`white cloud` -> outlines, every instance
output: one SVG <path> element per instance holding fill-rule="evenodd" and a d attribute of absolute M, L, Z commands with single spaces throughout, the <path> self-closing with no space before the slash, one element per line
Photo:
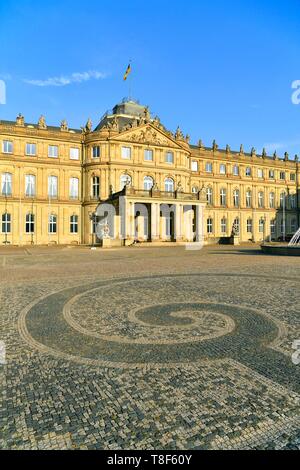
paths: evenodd
<path fill-rule="evenodd" d="M 284 149 L 286 150 L 288 148 L 296 147 L 300 146 L 300 140 L 294 140 L 292 141 L 284 141 L 280 142 L 268 143 L 264 144 L 265 150 L 266 148 L 267 153 L 272 153 L 276 150 L 277 151 Z"/>
<path fill-rule="evenodd" d="M 85 71 L 87 72 L 74 73 L 69 76 L 52 77 L 44 80 L 32 80 L 24 79 L 23 81 L 28 84 L 41 87 L 53 86 L 57 86 L 57 87 L 69 85 L 73 83 L 79 83 L 91 80 L 92 78 L 97 80 L 106 78 L 106 74 L 98 71 Z"/>

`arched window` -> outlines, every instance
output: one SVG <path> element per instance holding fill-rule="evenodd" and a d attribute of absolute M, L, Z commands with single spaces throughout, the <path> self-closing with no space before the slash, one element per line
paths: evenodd
<path fill-rule="evenodd" d="M 35 229 L 35 218 L 34 214 L 30 213 L 28 213 L 27 215 L 26 213 L 26 218 L 25 231 L 27 234 L 31 234 L 34 233 Z"/>
<path fill-rule="evenodd" d="M 207 233 L 209 234 L 213 233 L 213 220 L 210 216 L 207 220 Z"/>
<path fill-rule="evenodd" d="M 52 234 L 57 233 L 57 216 L 53 214 L 51 214 L 50 216 L 49 214 L 48 229 L 49 234 Z"/>
<path fill-rule="evenodd" d="M 77 234 L 78 232 L 78 215 L 71 215 L 70 218 L 70 233 L 73 234 Z"/>
<path fill-rule="evenodd" d="M 296 232 L 297 228 L 297 221 L 294 217 L 291 221 L 291 233 L 294 234 Z"/>
<path fill-rule="evenodd" d="M 285 203 L 285 194 L 283 191 L 280 195 L 280 208 L 283 208 Z"/>
<path fill-rule="evenodd" d="M 2 233 L 11 233 L 11 214 L 9 213 L 6 213 L 2 214 Z"/>
<path fill-rule="evenodd" d="M 222 188 L 220 191 L 220 205 L 222 206 L 226 206 L 226 189 Z"/>
<path fill-rule="evenodd" d="M 8 173 L 3 173 L 1 176 L 1 191 L 2 195 L 6 196 L 10 196 L 12 193 L 12 174 Z"/>
<path fill-rule="evenodd" d="M 270 208 L 275 208 L 275 194 L 274 192 L 270 192 L 269 197 L 269 204 Z"/>
<path fill-rule="evenodd" d="M 121 174 L 120 181 L 120 188 L 122 191 L 127 184 L 131 184 L 132 179 L 130 178 L 132 177 L 127 174 L 123 174 L 122 176 Z"/>
<path fill-rule="evenodd" d="M 252 233 L 252 220 L 253 219 L 249 218 L 247 220 L 247 233 Z"/>
<path fill-rule="evenodd" d="M 235 176 L 239 176 L 239 166 L 235 164 L 233 167 L 233 175 Z"/>
<path fill-rule="evenodd" d="M 271 234 L 275 234 L 276 225 L 276 221 L 275 219 L 271 219 L 270 224 L 270 230 Z"/>
<path fill-rule="evenodd" d="M 234 220 L 234 223 L 233 224 L 238 235 L 240 232 L 240 221 L 238 217 L 237 216 Z"/>
<path fill-rule="evenodd" d="M 296 194 L 291 194 L 290 197 L 290 207 L 291 209 L 295 209 L 296 207 Z"/>
<path fill-rule="evenodd" d="M 35 175 L 25 175 L 25 195 L 28 197 L 33 197 L 35 196 L 36 188 L 36 179 Z"/>
<path fill-rule="evenodd" d="M 145 176 L 143 181 L 144 185 L 144 190 L 151 190 L 154 184 L 153 178 L 149 176 Z"/>
<path fill-rule="evenodd" d="M 92 179 L 92 196 L 94 199 L 98 199 L 100 195 L 100 177 L 98 176 L 93 176 Z"/>
<path fill-rule="evenodd" d="M 165 181 L 165 191 L 168 192 L 174 192 L 174 180 L 171 178 L 166 178 Z"/>
<path fill-rule="evenodd" d="M 206 191 L 207 203 L 211 205 L 213 204 L 213 191 L 211 187 L 208 187 Z"/>
<path fill-rule="evenodd" d="M 258 194 L 258 207 L 260 208 L 264 207 L 264 194 L 261 190 Z"/>
<path fill-rule="evenodd" d="M 222 234 L 226 234 L 227 230 L 227 221 L 225 217 L 224 216 L 221 220 L 221 232 Z"/>
<path fill-rule="evenodd" d="M 262 233 L 264 232 L 264 218 L 260 218 L 259 223 L 259 232 Z"/>
<path fill-rule="evenodd" d="M 246 195 L 246 207 L 249 208 L 252 206 L 252 194 L 251 190 L 247 190 Z"/>
<path fill-rule="evenodd" d="M 235 189 L 233 193 L 233 199 L 234 207 L 239 207 L 239 190 L 237 189 Z"/>
<path fill-rule="evenodd" d="M 48 179 L 48 196 L 51 198 L 57 198 L 58 192 L 58 180 L 57 176 L 49 176 Z"/>

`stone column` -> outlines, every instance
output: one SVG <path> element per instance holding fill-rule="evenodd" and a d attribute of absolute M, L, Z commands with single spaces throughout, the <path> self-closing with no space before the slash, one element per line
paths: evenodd
<path fill-rule="evenodd" d="M 182 238 L 183 213 L 183 206 L 181 203 L 177 203 L 176 205 L 175 218 L 175 235 L 176 241 L 181 241 L 183 237 Z"/>
<path fill-rule="evenodd" d="M 189 205 L 183 207 L 183 220 L 184 218 L 183 224 L 183 228 L 182 232 L 184 240 L 189 242 L 193 242 L 194 241 L 193 222 L 193 214 L 194 216 L 193 206 Z"/>
<path fill-rule="evenodd" d="M 203 206 L 197 203 L 195 211 L 196 223 L 196 242 L 201 243 L 205 242 L 204 241 L 204 234 L 203 217 L 204 213 L 203 208 Z"/>
<path fill-rule="evenodd" d="M 160 215 L 160 210 L 159 203 L 151 203 L 151 241 L 155 241 L 159 239 L 160 233 L 160 219 L 159 221 Z"/>

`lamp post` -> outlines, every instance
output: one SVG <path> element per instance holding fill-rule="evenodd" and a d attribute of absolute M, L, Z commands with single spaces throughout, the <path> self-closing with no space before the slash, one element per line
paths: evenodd
<path fill-rule="evenodd" d="M 96 236 L 95 230 L 97 218 L 96 212 L 92 212 L 89 216 L 90 219 L 92 223 L 92 246 L 94 249 L 95 245 L 95 234 Z"/>

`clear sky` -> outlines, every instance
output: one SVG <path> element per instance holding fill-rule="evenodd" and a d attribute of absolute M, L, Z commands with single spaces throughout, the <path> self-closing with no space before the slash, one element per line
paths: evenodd
<path fill-rule="evenodd" d="M 149 105 L 152 112 L 159 115 L 166 127 L 174 131 L 179 124 L 185 133 L 189 133 L 194 144 L 201 138 L 206 146 L 211 144 L 214 138 L 221 148 L 227 144 L 237 150 L 242 142 L 246 151 L 253 146 L 260 152 L 265 145 L 271 154 L 276 147 L 280 156 L 287 149 L 291 157 L 296 153 L 300 154 L 300 106 L 292 103 L 292 82 L 300 78 L 300 2 L 295 0 L 185 1 L 89 0 L 88 2 L 75 0 L 0 0 L 0 79 L 5 80 L 7 89 L 6 105 L 0 105 L 0 118 L 13 120 L 20 111 L 28 122 L 37 122 L 39 115 L 45 114 L 48 124 L 57 125 L 65 117 L 73 128 L 84 124 L 90 115 L 95 126 L 102 114 L 128 95 L 128 84 L 123 82 L 123 75 L 130 59 L 132 60 L 132 95 L 142 103 Z"/>

